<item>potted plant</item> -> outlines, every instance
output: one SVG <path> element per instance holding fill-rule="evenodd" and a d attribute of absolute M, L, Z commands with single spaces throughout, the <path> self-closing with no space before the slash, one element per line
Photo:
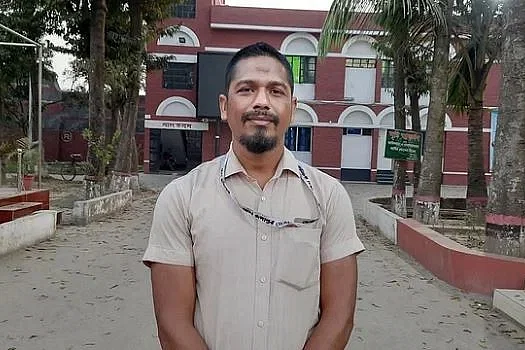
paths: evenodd
<path fill-rule="evenodd" d="M 31 190 L 35 175 L 35 170 L 38 160 L 38 153 L 37 149 L 30 149 L 23 152 L 22 157 L 22 173 L 23 179 L 22 177 L 23 188 L 26 190 Z"/>

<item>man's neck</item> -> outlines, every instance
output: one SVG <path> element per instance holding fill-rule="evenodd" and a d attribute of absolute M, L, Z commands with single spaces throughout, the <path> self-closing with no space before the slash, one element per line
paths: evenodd
<path fill-rule="evenodd" d="M 276 146 L 273 150 L 260 154 L 256 154 L 248 151 L 245 147 L 237 142 L 233 142 L 232 147 L 233 151 L 241 164 L 246 171 L 248 175 L 256 179 L 262 190 L 267 182 L 272 178 L 283 155 L 284 151 L 284 147 L 281 145 Z"/>

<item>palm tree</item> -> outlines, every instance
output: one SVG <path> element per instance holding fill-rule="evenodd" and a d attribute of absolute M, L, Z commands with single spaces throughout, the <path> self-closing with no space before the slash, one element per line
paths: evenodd
<path fill-rule="evenodd" d="M 414 33 L 433 32 L 421 24 L 431 23 L 436 26 L 444 23 L 439 2 L 431 0 L 405 0 L 401 1 L 389 0 L 364 1 L 353 0 L 334 0 L 322 30 L 319 46 L 321 55 L 325 55 L 332 46 L 340 47 L 347 38 L 346 30 L 348 27 L 361 28 L 370 20 L 374 20 L 388 32 L 388 49 L 392 54 L 394 66 L 394 95 L 395 129 L 405 129 L 406 118 L 405 97 L 405 58 L 410 49 L 410 38 Z M 406 161 L 395 161 L 394 183 L 392 193 L 392 208 L 398 215 L 406 217 L 406 191 L 405 187 Z M 432 20 L 432 22 L 420 20 L 423 18 Z"/>
<path fill-rule="evenodd" d="M 392 57 L 394 65 L 394 95 L 395 129 L 405 129 L 407 114 L 407 109 L 405 105 L 405 95 L 410 95 L 410 112 L 413 130 L 420 132 L 419 99 L 423 93 L 428 92 L 427 76 L 424 61 L 429 59 L 426 47 L 433 40 L 428 29 L 432 27 L 432 22 L 428 16 L 405 16 L 401 7 L 392 11 L 385 11 L 377 16 L 377 23 L 388 31 L 388 35 L 378 40 L 377 49 L 386 56 Z M 407 161 L 397 160 L 394 163 L 394 177 L 391 204 L 393 212 L 403 217 L 407 217 L 406 200 L 406 175 Z M 416 189 L 419 176 L 420 161 L 416 161 L 414 165 L 415 175 L 415 187 Z M 399 6 L 399 3 L 390 5 Z"/>
<path fill-rule="evenodd" d="M 460 111 L 466 111 L 468 118 L 468 170 L 467 203 L 468 216 L 472 218 L 474 223 L 484 223 L 484 212 L 487 202 L 487 185 L 485 179 L 485 171 L 483 151 L 483 96 L 490 70 L 496 60 L 500 58 L 502 46 L 503 17 L 501 0 L 474 1 L 470 0 L 456 0 L 455 17 L 460 21 L 454 36 L 457 40 L 458 52 L 455 59 L 457 69 L 455 69 L 450 83 L 448 103 Z"/>
<path fill-rule="evenodd" d="M 500 97 L 501 105 L 498 118 L 495 149 L 495 161 L 493 177 L 490 187 L 490 192 L 486 218 L 486 231 L 487 237 L 486 248 L 494 252 L 525 257 L 525 243 L 519 239 L 525 223 L 525 84 L 525 2 L 521 0 L 506 0 L 507 23 L 505 23 L 502 61 L 503 79 Z"/>
<path fill-rule="evenodd" d="M 406 59 L 406 76 L 407 90 L 409 98 L 409 113 L 411 118 L 412 130 L 417 132 L 421 132 L 420 108 L 419 101 L 422 96 L 429 93 L 430 88 L 429 84 L 430 74 L 430 67 L 432 52 L 428 49 L 427 45 L 422 45 L 417 52 L 408 52 Z M 421 160 L 419 160 L 414 162 L 413 175 L 413 196 L 416 196 L 418 191 L 421 168 Z"/>
<path fill-rule="evenodd" d="M 413 201 L 413 217 L 417 220 L 426 224 L 436 224 L 439 218 L 440 200 L 442 173 L 443 142 L 449 69 L 450 35 L 450 28 L 453 0 L 445 0 L 440 2 L 440 6 L 445 17 L 445 21 L 439 25 L 435 27 L 435 35 L 432 74 L 430 82 L 431 90 L 424 149 L 424 155 L 418 192 Z"/>

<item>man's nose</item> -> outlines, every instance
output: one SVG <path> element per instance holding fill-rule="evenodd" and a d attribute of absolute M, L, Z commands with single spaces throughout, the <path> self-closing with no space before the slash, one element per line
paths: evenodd
<path fill-rule="evenodd" d="M 255 95 L 254 103 L 253 108 L 269 108 L 269 97 L 267 92 L 266 89 L 260 88 L 262 89 L 258 89 Z"/>

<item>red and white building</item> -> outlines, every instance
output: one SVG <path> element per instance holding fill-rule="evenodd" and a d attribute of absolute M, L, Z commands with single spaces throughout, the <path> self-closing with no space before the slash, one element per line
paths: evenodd
<path fill-rule="evenodd" d="M 342 180 L 387 182 L 392 172 L 392 161 L 383 156 L 386 130 L 394 127 L 392 88 L 392 63 L 377 53 L 373 46 L 377 36 L 382 34 L 380 28 L 355 29 L 340 51 L 333 51 L 323 58 L 317 57 L 318 40 L 327 12 L 316 11 L 235 7 L 224 5 L 224 0 L 186 0 L 184 4 L 174 6 L 174 17 L 164 22 L 164 26 L 179 26 L 176 34 L 170 37 L 162 37 L 147 46 L 148 53 L 171 56 L 167 69 L 148 72 L 146 84 L 144 151 L 144 172 L 170 171 L 174 168 L 191 167 L 227 151 L 231 138 L 228 126 L 197 114 L 197 81 L 206 81 L 204 77 L 197 77 L 197 61 L 199 53 L 232 53 L 249 44 L 259 41 L 264 41 L 274 46 L 289 58 L 295 74 L 295 93 L 299 101 L 295 120 L 287 134 L 286 145 L 300 159 Z M 465 184 L 467 177 L 467 116 L 450 112 L 446 117 L 443 168 L 443 184 Z M 490 74 L 485 99 L 486 110 L 484 124 L 485 162 L 488 176 L 491 154 L 491 107 L 497 107 L 500 82 L 500 69 L 496 65 Z M 423 131 L 426 127 L 428 96 L 420 100 Z"/>

